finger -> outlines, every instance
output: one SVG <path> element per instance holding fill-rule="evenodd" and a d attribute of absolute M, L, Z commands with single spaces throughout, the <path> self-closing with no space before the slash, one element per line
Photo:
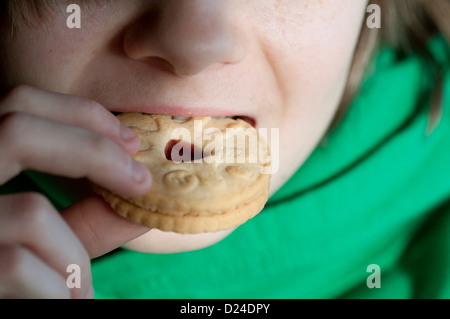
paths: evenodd
<path fill-rule="evenodd" d="M 139 150 L 140 141 L 136 134 L 130 129 L 119 121 L 114 115 L 101 105 L 91 100 L 47 91 L 24 85 L 13 88 L 3 99 L 0 109 L 0 116 L 9 113 L 15 112 L 28 113 L 36 116 L 46 118 L 58 122 L 83 127 L 109 137 L 131 154 L 135 154 Z"/>
<path fill-rule="evenodd" d="M 72 178 L 80 178 L 85 177 L 114 192 L 127 196 L 136 196 L 145 193 L 151 185 L 151 178 L 150 173 L 144 165 L 136 161 L 116 144 L 107 137 L 79 127 L 63 124 L 24 113 L 8 113 L 0 119 L 0 174 L 0 182 L 1 184 L 25 169 L 31 169 Z"/>
<path fill-rule="evenodd" d="M 69 265 L 76 264 L 80 266 L 80 278 L 81 288 L 76 290 L 72 290 L 73 296 L 77 298 L 87 295 L 92 285 L 92 282 L 89 255 L 77 237 L 61 216 L 52 206 L 45 197 L 38 194 L 30 193 L 10 195 L 0 197 L 0 207 L 2 207 L 2 211 L 0 215 L 0 243 L 2 246 L 9 245 L 20 245 L 27 248 L 63 277 L 67 276 L 67 268 Z"/>
<path fill-rule="evenodd" d="M 112 250 L 149 231 L 150 229 L 144 226 L 133 223 L 115 213 L 108 204 L 99 197 L 93 196 L 74 204 L 61 212 L 63 217 L 83 244 L 91 258 L 100 256 Z"/>
<path fill-rule="evenodd" d="M 0 298 L 17 299 L 62 299 L 70 298 L 71 294 L 64 278 L 41 260 L 34 255 L 30 250 L 20 246 L 0 246 Z"/>

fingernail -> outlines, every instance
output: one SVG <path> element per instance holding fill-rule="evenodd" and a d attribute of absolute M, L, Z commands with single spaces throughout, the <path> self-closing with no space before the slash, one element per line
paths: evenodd
<path fill-rule="evenodd" d="M 121 123 L 120 126 L 120 135 L 123 141 L 129 141 L 135 138 L 136 136 L 136 135 L 133 130 L 128 127 L 125 125 Z"/>
<path fill-rule="evenodd" d="M 140 184 L 147 180 L 150 176 L 150 175 L 149 171 L 146 166 L 135 160 L 132 160 L 132 176 L 135 182 L 139 183 Z"/>

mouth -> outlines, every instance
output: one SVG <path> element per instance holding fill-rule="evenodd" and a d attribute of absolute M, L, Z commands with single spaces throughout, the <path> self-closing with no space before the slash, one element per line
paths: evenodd
<path fill-rule="evenodd" d="M 257 124 L 255 119 L 251 117 L 243 115 L 234 115 L 232 116 L 209 116 L 212 118 L 217 119 L 221 119 L 230 118 L 236 120 L 240 119 L 246 122 L 252 126 L 252 127 L 256 128 L 256 124 Z M 176 121 L 186 121 L 192 118 L 193 117 L 178 116 L 163 114 L 161 114 L 161 115 Z M 124 112 L 112 112 L 116 117 Z M 202 115 L 206 117 L 210 115 Z M 151 114 L 153 113 L 148 113 Z"/>

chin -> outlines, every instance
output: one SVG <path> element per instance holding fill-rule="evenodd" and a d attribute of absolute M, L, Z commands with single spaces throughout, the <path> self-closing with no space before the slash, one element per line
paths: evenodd
<path fill-rule="evenodd" d="M 209 247 L 217 243 L 222 240 L 233 232 L 235 228 L 227 230 L 210 233 L 192 234 L 181 234 L 170 232 L 165 232 L 157 229 L 153 229 L 141 236 L 123 245 L 123 248 L 143 253 L 160 254 L 167 254 L 193 251 Z"/>

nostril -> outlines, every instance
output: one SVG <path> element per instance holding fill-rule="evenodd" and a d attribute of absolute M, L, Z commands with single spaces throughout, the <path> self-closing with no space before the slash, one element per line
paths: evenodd
<path fill-rule="evenodd" d="M 188 142 L 180 140 L 171 140 L 166 144 L 165 151 L 165 156 L 167 160 L 172 161 L 176 163 L 189 162 L 201 159 L 205 157 L 202 149 Z"/>

